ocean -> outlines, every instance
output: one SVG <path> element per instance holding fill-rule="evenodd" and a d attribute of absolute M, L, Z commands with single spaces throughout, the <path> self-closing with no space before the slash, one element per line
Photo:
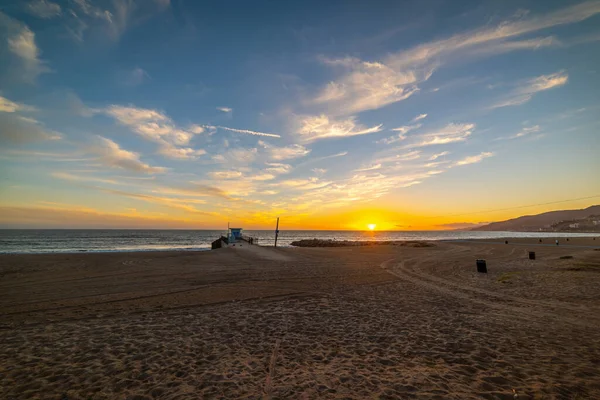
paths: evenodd
<path fill-rule="evenodd" d="M 0 253 L 61 253 L 94 252 L 150 251 L 169 250 L 208 250 L 212 241 L 216 240 L 225 231 L 211 230 L 77 230 L 53 230 L 47 229 L 37 230 L 30 229 L 26 230 L 0 230 Z M 506 237 L 524 237 L 545 238 L 599 236 L 591 233 L 513 232 L 479 232 L 455 231 L 338 231 L 281 230 L 277 246 L 289 246 L 292 241 L 304 239 L 363 240 L 451 240 L 474 239 L 498 239 Z M 273 230 L 244 230 L 245 235 L 258 238 L 258 244 L 265 246 L 273 246 L 275 234 Z"/>

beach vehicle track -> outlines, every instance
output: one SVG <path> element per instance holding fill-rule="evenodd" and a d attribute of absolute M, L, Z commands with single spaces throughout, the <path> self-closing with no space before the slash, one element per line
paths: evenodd
<path fill-rule="evenodd" d="M 380 266 L 389 273 L 401 279 L 422 287 L 481 305 L 493 308 L 510 317 L 530 320 L 531 317 L 546 318 L 583 327 L 596 327 L 600 325 L 600 318 L 589 313 L 582 314 L 578 317 L 573 317 L 573 313 L 588 310 L 559 303 L 553 303 L 519 298 L 461 284 L 409 269 L 406 265 L 406 260 L 399 260 L 394 258 L 383 262 Z M 557 315 L 558 311 L 569 315 Z"/>

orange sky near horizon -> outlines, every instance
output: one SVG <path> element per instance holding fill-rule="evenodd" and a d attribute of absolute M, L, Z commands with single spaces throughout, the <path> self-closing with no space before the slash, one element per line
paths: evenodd
<path fill-rule="evenodd" d="M 255 213 L 237 217 L 233 215 L 208 215 L 191 217 L 187 215 L 170 215 L 158 212 L 147 212 L 135 209 L 129 209 L 122 212 L 104 211 L 92 208 L 58 203 L 44 202 L 36 206 L 0 205 L 0 227 L 5 228 L 56 228 L 129 229 L 223 229 L 229 223 L 248 229 L 273 229 L 278 215 L 280 219 L 280 230 L 369 230 L 368 224 L 376 224 L 375 231 L 405 230 L 403 231 L 467 229 L 485 223 L 500 221 L 525 215 L 531 215 L 555 210 L 585 208 L 595 204 L 593 198 L 559 203 L 493 210 L 485 209 L 460 212 L 444 215 L 436 214 L 434 210 L 419 212 L 403 212 L 382 208 L 369 207 L 362 209 L 336 210 L 330 213 L 300 214 L 291 215 L 272 213 Z"/>

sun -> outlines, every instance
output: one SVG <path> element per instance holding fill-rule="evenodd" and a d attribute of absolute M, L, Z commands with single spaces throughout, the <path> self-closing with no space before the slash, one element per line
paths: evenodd
<path fill-rule="evenodd" d="M 376 225 L 377 224 L 368 224 L 367 226 L 369 230 L 373 231 L 374 229 L 375 231 Z"/>

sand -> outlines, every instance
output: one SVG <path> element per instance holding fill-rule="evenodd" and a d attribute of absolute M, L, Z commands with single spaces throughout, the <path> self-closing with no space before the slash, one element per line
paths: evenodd
<path fill-rule="evenodd" d="M 600 399 L 600 251 L 580 246 L 600 246 L 598 240 L 577 238 L 559 246 L 540 246 L 537 240 L 509 240 L 509 245 L 477 242 L 436 243 L 435 247 L 417 248 L 394 246 L 335 248 L 229 248 L 206 252 L 165 252 L 50 255 L 2 255 L 0 261 L 0 399 L 187 399 L 210 398 L 326 398 L 343 399 L 384 398 L 527 399 Z M 489 274 L 477 274 L 474 259 L 486 258 Z M 527 259 L 527 250 L 536 251 L 536 260 Z"/>

